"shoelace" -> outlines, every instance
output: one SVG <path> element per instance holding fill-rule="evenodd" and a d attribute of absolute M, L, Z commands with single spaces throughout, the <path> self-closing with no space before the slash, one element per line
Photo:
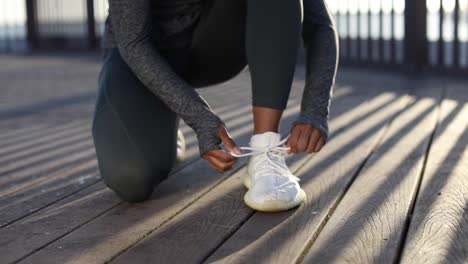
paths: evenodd
<path fill-rule="evenodd" d="M 275 161 L 275 157 L 279 159 L 284 159 L 286 152 L 290 147 L 281 147 L 286 142 L 290 135 L 289 135 L 275 145 L 270 146 L 262 148 L 248 147 L 240 147 L 241 150 L 248 150 L 252 152 L 250 152 L 241 154 L 237 154 L 232 152 L 229 153 L 236 157 L 243 157 L 256 155 L 260 154 L 264 155 L 270 166 L 266 166 L 262 169 L 273 169 L 279 172 L 280 175 L 293 178 L 297 181 L 301 180 L 291 173 L 286 165 L 280 165 Z"/>

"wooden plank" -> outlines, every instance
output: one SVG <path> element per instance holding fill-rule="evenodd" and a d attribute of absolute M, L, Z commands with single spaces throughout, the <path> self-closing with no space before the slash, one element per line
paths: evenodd
<path fill-rule="evenodd" d="M 427 87 L 423 86 L 415 91 L 414 102 L 411 107 L 407 107 L 403 113 L 393 120 L 382 142 L 367 161 L 364 167 L 345 195 L 316 239 L 312 240 L 312 247 L 305 257 L 305 263 L 338 263 L 342 262 L 365 263 L 392 263 L 397 259 L 399 249 L 404 233 L 406 220 L 410 211 L 418 186 L 426 152 L 433 131 L 437 121 L 438 102 L 441 96 L 442 89 L 437 87 Z"/>
<path fill-rule="evenodd" d="M 38 150 L 33 148 L 32 155 L 23 155 L 26 154 L 31 154 L 27 152 L 29 151 L 23 152 L 12 153 L 5 163 L 1 164 L 0 173 L 3 176 L 8 175 L 8 176 L 20 174 L 21 175 L 26 175 L 31 173 L 31 171 L 41 171 L 49 167 L 49 164 L 53 164 L 53 162 L 60 162 L 63 158 L 82 150 L 92 150 L 93 143 L 87 133 L 82 135 L 70 136 L 70 141 L 64 140 L 56 140 L 56 142 L 62 143 L 58 145 L 54 143 L 49 144 L 51 148 L 47 145 L 35 152 L 33 151 Z M 8 183 L 7 177 L 0 179 L 0 185 Z"/>
<path fill-rule="evenodd" d="M 72 130 L 67 133 L 60 136 L 53 135 L 54 137 L 39 143 L 29 144 L 28 145 L 13 149 L 5 153 L 0 154 L 0 164 L 2 172 L 1 173 L 5 172 L 6 170 L 5 166 L 11 165 L 12 163 L 17 162 L 26 163 L 25 159 L 39 156 L 43 153 L 47 153 L 59 147 L 72 143 L 78 142 L 85 139 L 87 137 L 89 137 L 88 133 L 83 133 L 84 131 L 80 131 Z"/>
<path fill-rule="evenodd" d="M 153 261 L 160 263 L 200 263 L 218 246 L 242 225 L 245 220 L 252 216 L 255 212 L 244 205 L 243 198 L 245 190 L 242 184 L 242 179 L 246 173 L 244 168 L 239 176 L 230 178 L 219 185 L 196 203 L 175 217 L 171 221 L 155 231 L 144 240 L 112 262 L 123 263 L 133 262 L 138 263 L 145 263 Z M 305 163 L 311 159 L 317 158 L 315 154 L 311 155 L 290 155 L 287 162 L 293 172 L 299 170 Z M 350 100 L 343 100 L 337 108 L 353 109 L 364 101 L 366 97 L 351 97 Z M 347 114 L 349 123 L 355 117 L 361 115 L 361 111 L 353 111 L 355 116 Z"/>
<path fill-rule="evenodd" d="M 0 141 L 2 142 L 6 140 L 8 140 L 12 138 L 16 138 L 22 136 L 23 138 L 27 138 L 34 134 L 35 133 L 42 131 L 50 127 L 46 124 L 42 123 L 39 124 L 33 124 L 27 127 L 24 127 L 20 129 L 19 128 L 11 127 L 6 127 L 0 126 L 2 132 L 0 135 Z M 1 144 L 0 146 L 3 147 Z"/>
<path fill-rule="evenodd" d="M 219 185 L 213 190 L 203 197 L 193 205 L 179 214 L 166 224 L 152 233 L 148 238 L 141 243 L 127 251 L 113 262 L 120 263 L 127 263 L 131 262 L 140 263 L 148 263 L 152 261 L 159 263 L 200 263 L 207 254 L 224 240 L 227 236 L 238 228 L 241 224 L 244 221 L 254 213 L 251 209 L 245 206 L 243 202 L 243 196 L 245 192 L 242 182 L 243 178 L 246 174 L 246 167 Z M 288 159 L 291 170 L 295 171 L 303 165 L 311 157 L 303 155 L 295 155 Z"/>
<path fill-rule="evenodd" d="M 51 208 L 55 208 L 57 203 L 62 204 L 64 198 L 77 200 L 88 199 L 87 206 L 93 205 L 92 212 L 102 214 L 108 210 L 109 206 L 113 207 L 123 203 L 109 189 L 105 188 L 103 183 L 96 184 L 104 188 L 103 195 L 89 195 L 89 185 L 95 186 L 97 174 L 93 175 L 87 175 L 96 170 L 96 160 L 93 159 L 88 163 L 71 167 L 61 173 L 66 175 L 53 180 L 54 177 L 47 175 L 46 180 L 36 185 L 31 185 L 23 191 L 7 197 L 0 201 L 0 210 L 3 210 L 1 215 L 4 225 L 9 224 L 0 231 L 0 237 L 5 237 L 5 241 L 0 244 L 8 244 L 8 249 L 14 252 L 7 258 L 12 261 L 20 259 L 47 245 L 57 239 L 63 236 L 89 221 L 93 219 L 89 214 L 82 215 L 82 211 L 73 209 L 73 206 L 69 208 L 68 205 L 74 205 L 74 203 L 66 203 L 51 220 L 48 213 Z M 23 233 L 19 234 L 18 239 L 11 240 L 16 229 L 8 229 L 12 226 L 19 226 L 22 222 L 29 223 L 34 221 L 34 228 L 25 228 Z M 50 232 L 47 231 L 51 226 L 51 224 L 57 216 L 61 222 L 67 219 L 77 225 L 63 226 Z M 236 104 L 220 105 L 221 113 L 221 118 L 231 113 L 231 110 L 236 108 Z M 188 165 L 192 162 L 197 160 L 200 162 L 198 155 L 188 156 L 184 162 L 179 164 L 178 167 L 182 164 Z M 33 232 L 27 246 L 23 246 L 24 241 L 32 230 L 46 230 L 45 233 L 40 234 Z M 189 130 L 184 134 L 189 139 L 195 136 L 193 131 Z M 190 193 L 191 189 L 185 189 L 186 185 L 180 185 L 182 192 L 186 191 Z M 107 197 L 114 196 L 113 203 L 109 204 Z M 217 175 L 213 172 L 211 178 L 220 179 Z M 187 151 L 197 150 L 196 144 Z M 19 222 L 13 222 L 18 219 L 22 220 Z M 178 198 L 173 196 L 174 201 Z M 132 206 L 126 204 L 127 208 Z M 183 128 L 186 124 L 181 124 Z M 71 194 L 73 198 L 68 198 Z M 176 168 L 173 172 L 177 173 Z M 228 125 L 233 122 L 227 122 Z M 34 212 L 40 209 L 42 209 L 38 212 Z"/>
<path fill-rule="evenodd" d="M 51 159 L 49 156 L 56 156 L 61 153 L 66 149 L 75 150 L 76 146 L 70 145 L 66 145 L 62 150 L 55 145 L 64 140 L 57 140 L 58 134 L 62 137 L 67 134 L 77 134 L 75 137 L 90 137 L 90 135 L 84 135 L 75 131 L 60 131 L 52 136 L 56 139 L 51 145 L 50 143 L 45 146 L 39 146 L 28 144 L 22 148 L 26 149 L 25 153 L 13 151 L 1 161 L 8 163 L 1 169 L 5 172 L 20 171 L 21 169 L 20 165 L 28 168 L 31 173 L 30 177 L 21 177 L 18 179 L 17 175 L 9 173 L 0 179 L 0 183 L 10 186 L 9 193 L 5 193 L 7 196 L 0 200 L 0 210 L 3 210 L 0 220 L 0 227 L 10 223 L 42 208 L 62 199 L 67 196 L 91 184 L 95 183 L 98 179 L 97 175 L 89 176 L 97 170 L 94 158 L 87 162 L 81 163 L 79 161 L 71 163 L 63 168 L 45 172 L 35 167 L 30 168 L 32 163 L 43 166 L 50 167 L 44 164 L 38 162 L 44 162 L 44 158 Z M 189 147 L 186 151 L 194 155 L 186 155 L 186 159 L 172 170 L 175 172 L 183 166 L 188 165 L 198 158 L 196 145 Z M 30 151 L 44 151 L 44 147 L 51 148 L 51 152 L 46 153 L 47 157 L 40 155 L 25 156 L 24 153 L 31 155 Z M 189 141 L 196 138 L 192 130 L 185 133 Z M 84 129 L 79 127 L 78 130 L 89 131 L 90 127 L 86 124 Z M 17 162 L 9 163 L 14 158 L 22 158 Z M 42 131 L 42 135 L 50 135 L 49 131 Z M 63 160 L 58 160 L 57 163 L 63 163 Z M 229 110 L 226 114 L 231 114 Z M 74 137 L 70 137 L 67 139 L 73 139 Z"/>
<path fill-rule="evenodd" d="M 55 175 L 61 175 L 72 167 L 84 162 L 95 160 L 95 155 L 94 148 L 90 145 L 79 149 L 74 153 L 70 153 L 62 158 L 50 161 L 33 166 L 24 168 L 24 169 L 3 175 L 0 187 L 0 197 L 4 197 L 12 194 L 18 191 L 38 184 L 53 179 Z"/>
<path fill-rule="evenodd" d="M 78 129 L 85 124 L 82 122 L 73 122 L 62 126 L 50 127 L 42 125 L 29 128 L 15 129 L 11 131 L 2 138 L 0 140 L 0 146 L 1 150 L 0 154 L 3 156 L 8 151 L 12 151 L 29 147 L 29 146 L 37 144 L 42 143 L 47 140 L 53 139 L 57 136 L 61 136 L 65 133 L 70 133 L 74 129 Z"/>
<path fill-rule="evenodd" d="M 99 181 L 100 177 L 97 170 L 97 164 L 95 159 L 76 165 L 55 175 L 40 184 L 31 187 L 25 190 L 5 197 L 0 200 L 0 228 L 39 210 Z"/>
<path fill-rule="evenodd" d="M 138 239 L 138 234 L 141 236 L 145 234 L 144 228 L 149 229 L 154 228 L 168 219 L 174 214 L 181 210 L 190 203 L 197 199 L 197 195 L 203 194 L 203 191 L 209 190 L 213 186 L 208 183 L 217 184 L 215 182 L 223 179 L 220 174 L 211 169 L 204 160 L 199 160 L 190 167 L 184 167 L 178 172 L 172 175 L 163 185 L 158 187 L 155 191 L 154 199 L 159 199 L 159 201 L 144 203 L 148 207 L 144 213 L 138 215 L 144 220 L 145 214 L 149 216 L 160 210 L 164 210 L 168 204 L 175 204 L 173 208 L 170 208 L 161 215 L 161 219 L 154 224 L 150 219 L 146 219 L 147 226 L 144 226 L 145 223 L 140 223 L 143 231 L 129 236 Z M 250 127 L 245 126 L 230 132 L 239 142 L 239 144 L 245 143 L 249 136 L 247 136 L 251 131 Z M 124 204 L 117 208 L 115 214 L 119 214 L 123 211 L 128 211 L 127 214 L 134 214 L 140 210 L 137 206 L 124 203 Z M 107 223 L 106 221 L 110 221 L 114 222 L 113 214 L 109 214 L 102 220 L 91 226 L 91 228 Z M 103 232 L 101 238 L 111 237 L 119 232 Z M 118 247 L 126 247 L 126 239 L 124 234 L 121 245 L 115 245 Z M 134 224 L 122 218 L 120 225 Z M 23 256 L 33 253 L 29 251 L 25 250 L 20 254 Z M 61 236 L 64 236 L 72 230 L 63 230 Z M 230 114 L 229 110 L 225 112 L 220 116 L 224 119 L 225 115 Z M 39 221 L 35 225 L 47 225 L 47 223 Z M 72 212 L 68 216 L 71 220 L 75 217 Z M 216 109 L 229 106 L 231 104 L 225 104 Z M 194 175 L 193 171 L 197 171 L 201 175 Z M 227 123 L 230 128 L 233 121 L 230 121 Z M 53 242 L 53 240 L 47 240 L 47 244 Z M 85 231 L 82 235 L 89 236 Z M 171 190 L 175 191 L 175 195 L 171 193 Z M 294 111 L 298 112 L 298 106 Z M 196 168 L 204 168 L 200 171 Z M 185 199 L 178 199 L 182 196 Z M 249 86 L 244 85 L 244 89 Z M 209 172 L 204 175 L 204 171 Z M 95 202 L 99 205 L 99 200 Z M 99 242 L 98 238 L 94 242 Z M 111 193 L 110 189 L 106 191 Z M 212 91 L 212 95 L 216 91 Z M 245 100 L 249 100 L 247 96 Z M 189 137 L 193 136 L 190 133 Z M 198 158 L 198 155 L 194 158 Z M 39 243 L 45 243 L 44 241 Z"/>
<path fill-rule="evenodd" d="M 214 187 L 227 176 L 213 173 L 208 167 L 203 165 L 205 161 L 198 160 L 192 168 L 184 168 L 155 190 L 155 194 L 152 201 L 138 205 L 123 204 L 102 216 L 95 219 L 84 218 L 82 222 L 73 227 L 61 229 L 58 236 L 63 237 L 54 243 L 57 237 L 44 238 L 35 242 L 35 249 L 24 248 L 19 256 L 28 256 L 38 248 L 46 246 L 45 251 L 50 253 L 34 254 L 24 262 L 32 261 L 36 263 L 36 256 L 42 256 L 44 262 L 49 262 L 51 258 L 57 256 L 57 263 L 61 260 L 92 262 L 114 256 L 132 244 L 132 240 L 137 241 L 194 202 L 202 195 Z M 232 132 L 240 144 L 245 144 L 247 140 L 241 140 L 252 130 L 247 126 L 242 126 Z M 41 214 L 45 209 L 37 213 L 38 220 L 34 222 L 35 226 L 48 227 L 50 219 Z M 91 197 L 90 203 L 96 206 L 95 210 L 104 213 L 107 209 L 99 205 L 100 197 Z M 80 211 L 64 211 L 69 219 L 76 219 Z M 346 97 L 348 89 L 337 89 L 335 94 Z M 18 249 L 22 245 L 16 244 Z M 62 248 L 65 243 L 67 248 Z M 3 235 L 0 229 L 0 237 Z M 44 216 L 43 221 L 40 215 Z M 204 170 L 209 172 L 204 174 Z M 108 193 L 112 192 L 106 189 Z M 28 216 L 25 220 L 32 216 Z"/>
<path fill-rule="evenodd" d="M 345 131 L 334 137 L 323 150 L 322 154 L 318 155 L 304 166 L 299 172 L 301 176 L 301 184 L 308 196 L 306 203 L 296 210 L 274 214 L 256 213 L 244 224 L 208 258 L 206 262 L 227 263 L 243 263 L 253 259 L 260 263 L 293 263 L 299 259 L 304 248 L 309 240 L 314 237 L 330 212 L 336 205 L 362 164 L 374 148 L 385 129 L 388 122 L 408 103 L 408 98 L 402 95 L 397 102 L 379 111 L 368 113 L 367 119 L 363 122 L 355 122 L 351 118 L 350 122 L 355 123 Z"/>
<path fill-rule="evenodd" d="M 468 259 L 468 160 L 468 93 L 465 86 L 458 86 L 451 89 L 447 99 L 443 101 L 440 119 L 429 153 L 419 193 L 416 202 L 404 248 L 401 263 L 466 263 Z"/>
<path fill-rule="evenodd" d="M 82 228 L 58 241 L 53 244 L 64 243 L 71 243 L 80 237 L 88 237 L 90 228 L 92 233 L 96 234 L 96 239 L 90 241 L 87 247 L 77 248 L 83 258 L 84 263 L 88 260 L 95 261 L 93 258 L 103 259 L 111 257 L 132 244 L 132 239 L 137 240 L 152 229 L 156 228 L 181 210 L 196 199 L 205 192 L 217 183 L 215 182 L 224 179 L 207 166 L 206 161 L 198 161 L 189 168 L 184 168 L 169 179 L 155 190 L 154 199 L 159 199 L 159 201 L 151 201 L 144 204 L 146 209 L 141 212 L 141 208 L 125 204 L 110 212 L 101 218 Z M 236 139 L 239 144 L 246 144 L 251 132 L 251 122 L 230 132 Z M 103 251 L 96 251 L 93 246 L 99 247 L 104 246 L 99 244 L 99 238 L 106 240 L 116 241 Z M 135 232 L 127 231 L 128 233 L 119 234 L 119 227 L 132 225 L 135 223 L 137 227 Z M 74 256 L 74 252 L 70 251 L 61 252 L 57 258 L 65 259 Z M 135 212 L 139 215 L 140 221 L 131 222 L 131 219 L 125 219 L 125 215 L 131 216 L 135 220 Z M 109 221 L 116 225 L 115 229 L 103 228 L 102 225 L 108 225 Z M 339 98 L 347 94 L 347 89 L 342 93 L 339 88 L 337 92 Z M 149 219 L 144 219 L 148 216 L 158 216 L 157 221 L 153 222 Z M 115 222 L 115 215 L 124 215 L 120 222 Z M 292 110 L 295 114 L 299 109 L 299 105 L 295 105 Z M 44 255 L 39 251 L 46 262 L 49 255 Z M 34 262 L 39 261 L 36 253 L 34 256 Z M 198 174 L 200 174 L 200 178 L 195 178 L 194 171 Z M 232 122 L 228 122 L 228 126 L 231 127 Z M 49 247 L 45 250 L 55 250 Z M 168 208 L 168 204 L 173 206 Z M 121 241 L 115 237 L 121 238 Z"/>
<path fill-rule="evenodd" d="M 131 205 L 126 202 L 86 225 L 56 241 L 25 259 L 20 263 L 48 263 L 52 255 L 55 262 L 80 263 L 98 263 L 105 262 L 124 251 L 182 211 L 227 178 L 231 174 L 239 176 L 239 170 L 246 163 L 243 158 L 235 165 L 235 170 L 220 174 L 213 169 L 205 160 L 200 160 L 184 168 L 156 187 L 154 194 L 150 200 L 144 203 Z M 239 145 L 247 144 L 252 132 L 252 116 L 248 115 L 250 121 L 238 129 L 229 131 Z M 291 122 L 299 110 L 299 105 L 287 110 L 284 122 Z"/>
<path fill-rule="evenodd" d="M 110 209 L 120 202 L 119 198 L 115 196 L 112 192 L 107 191 L 106 187 L 103 183 L 99 183 L 83 190 L 51 206 L 24 219 L 6 227 L 0 231 L 0 254 L 2 263 L 10 263 L 23 257 L 29 253 L 37 250 L 67 233 L 81 226 L 85 223 L 97 217 L 104 212 Z"/>

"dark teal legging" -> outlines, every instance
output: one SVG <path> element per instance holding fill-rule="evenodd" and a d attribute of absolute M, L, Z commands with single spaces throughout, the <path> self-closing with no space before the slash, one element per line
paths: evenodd
<path fill-rule="evenodd" d="M 226 81 L 235 76 L 248 64 L 252 80 L 252 105 L 280 109 L 285 109 L 293 78 L 299 44 L 301 27 L 301 0 L 208 0 L 201 17 L 195 28 L 168 39 L 167 44 L 191 36 L 191 48 L 183 49 L 160 48 L 159 50 L 178 74 L 196 88 L 203 87 Z M 144 86 L 136 77 L 121 57 L 117 48 L 105 50 L 104 61 L 99 78 L 99 90 L 93 122 L 92 131 L 100 172 L 105 184 L 125 201 L 138 202 L 146 200 L 151 194 L 155 185 L 166 179 L 176 160 L 177 133 L 179 121 L 178 116 Z"/>

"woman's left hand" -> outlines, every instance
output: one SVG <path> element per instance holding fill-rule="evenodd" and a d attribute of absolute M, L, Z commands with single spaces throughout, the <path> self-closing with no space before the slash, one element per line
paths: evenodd
<path fill-rule="evenodd" d="M 290 147 L 287 154 L 294 153 L 305 152 L 309 153 L 316 152 L 320 151 L 320 150 L 325 143 L 325 140 L 318 129 L 308 124 L 298 124 L 293 127 L 290 136 L 287 142 L 287 146 Z"/>

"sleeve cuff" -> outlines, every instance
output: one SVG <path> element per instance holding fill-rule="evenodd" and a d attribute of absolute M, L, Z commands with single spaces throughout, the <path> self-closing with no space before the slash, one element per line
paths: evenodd
<path fill-rule="evenodd" d="M 199 152 L 201 158 L 207 151 L 218 149 L 223 149 L 219 146 L 222 142 L 219 136 L 219 128 L 222 126 L 226 126 L 224 122 L 216 116 L 214 123 L 205 123 L 203 129 L 199 129 L 196 133 L 198 142 Z"/>
<path fill-rule="evenodd" d="M 328 125 L 328 119 L 326 118 L 316 116 L 312 115 L 300 115 L 298 119 L 292 123 L 291 128 L 292 129 L 295 125 L 300 124 L 307 124 L 311 125 L 319 130 L 325 140 L 325 143 L 328 139 L 329 134 Z"/>

